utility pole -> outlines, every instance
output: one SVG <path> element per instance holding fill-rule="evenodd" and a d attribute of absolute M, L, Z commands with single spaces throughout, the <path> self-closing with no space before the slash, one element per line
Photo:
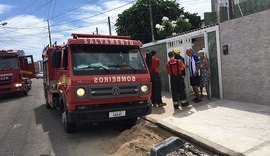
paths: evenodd
<path fill-rule="evenodd" d="M 48 28 L 49 40 L 49 44 L 51 48 L 52 45 L 51 36 L 50 27 L 49 20 L 45 20 L 47 21 Z"/>
<path fill-rule="evenodd" d="M 111 30 L 110 17 L 108 17 L 108 22 L 109 30 L 109 34 L 111 37 Z"/>
<path fill-rule="evenodd" d="M 216 13 L 218 14 L 216 14 L 217 18 L 217 23 L 220 23 L 220 1 L 218 0 L 216 0 L 216 6 L 215 4 L 216 9 Z"/>
<path fill-rule="evenodd" d="M 152 9 L 152 0 L 149 0 L 149 9 L 150 17 L 150 21 L 151 31 L 152 41 L 155 41 L 154 31 L 153 24 Z"/>

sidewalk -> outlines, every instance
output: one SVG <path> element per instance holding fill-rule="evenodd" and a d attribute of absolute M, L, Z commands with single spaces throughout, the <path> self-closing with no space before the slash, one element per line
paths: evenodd
<path fill-rule="evenodd" d="M 237 155 L 260 156 L 270 156 L 270 106 L 241 102 L 225 100 L 208 100 L 204 97 L 203 101 L 199 103 L 190 102 L 191 105 L 180 110 L 174 110 L 172 105 L 171 94 L 167 92 L 163 92 L 163 102 L 167 102 L 167 106 L 163 107 L 153 107 L 152 114 L 147 116 L 146 119 L 177 133 L 187 139 L 194 142 L 194 141 L 202 146 L 208 146 L 212 149 L 228 155 Z"/>

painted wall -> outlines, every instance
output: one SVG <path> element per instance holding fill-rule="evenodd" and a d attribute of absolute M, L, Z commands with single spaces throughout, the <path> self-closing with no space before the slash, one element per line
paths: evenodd
<path fill-rule="evenodd" d="M 270 105 L 270 61 L 269 57 L 270 51 L 270 19 L 269 21 L 270 13 L 270 9 L 262 12 L 256 13 L 251 15 L 221 23 L 220 26 L 221 52 L 223 83 L 224 98 L 229 99 L 256 103 Z M 228 44 L 228 55 L 223 55 L 222 46 Z"/>
<path fill-rule="evenodd" d="M 150 52 L 150 51 L 154 50 L 158 53 L 156 55 L 160 60 L 160 66 L 159 70 L 162 84 L 162 90 L 165 91 L 169 91 L 169 84 L 168 75 L 166 69 L 167 56 L 167 52 L 166 43 L 161 43 L 163 44 L 157 44 L 146 48 L 142 48 L 142 50 L 144 53 L 148 51 Z"/>

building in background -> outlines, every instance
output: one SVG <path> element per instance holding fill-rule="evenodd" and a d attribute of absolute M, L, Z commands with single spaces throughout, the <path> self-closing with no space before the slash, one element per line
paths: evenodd
<path fill-rule="evenodd" d="M 207 12 L 204 14 L 206 25 L 223 22 L 228 20 L 237 18 L 249 15 L 266 10 L 270 9 L 270 0 L 213 0 L 211 1 L 212 5 L 212 12 Z"/>
<path fill-rule="evenodd" d="M 42 60 L 37 61 L 35 63 L 35 67 L 36 73 L 44 72 L 43 71 L 43 65 Z"/>

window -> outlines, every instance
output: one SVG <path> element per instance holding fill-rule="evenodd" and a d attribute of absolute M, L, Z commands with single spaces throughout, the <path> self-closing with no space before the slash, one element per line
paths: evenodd
<path fill-rule="evenodd" d="M 81 45 L 81 46 L 77 45 L 72 47 L 72 53 L 71 51 L 72 59 L 72 68 L 75 75 L 80 75 L 113 74 L 117 74 L 142 73 L 146 73 L 147 71 L 141 54 L 137 47 L 131 46 L 133 47 L 113 46 L 97 46 L 89 45 L 85 46 Z"/>
<path fill-rule="evenodd" d="M 17 69 L 19 67 L 18 60 L 17 58 L 0 58 L 0 70 L 4 70 Z"/>

